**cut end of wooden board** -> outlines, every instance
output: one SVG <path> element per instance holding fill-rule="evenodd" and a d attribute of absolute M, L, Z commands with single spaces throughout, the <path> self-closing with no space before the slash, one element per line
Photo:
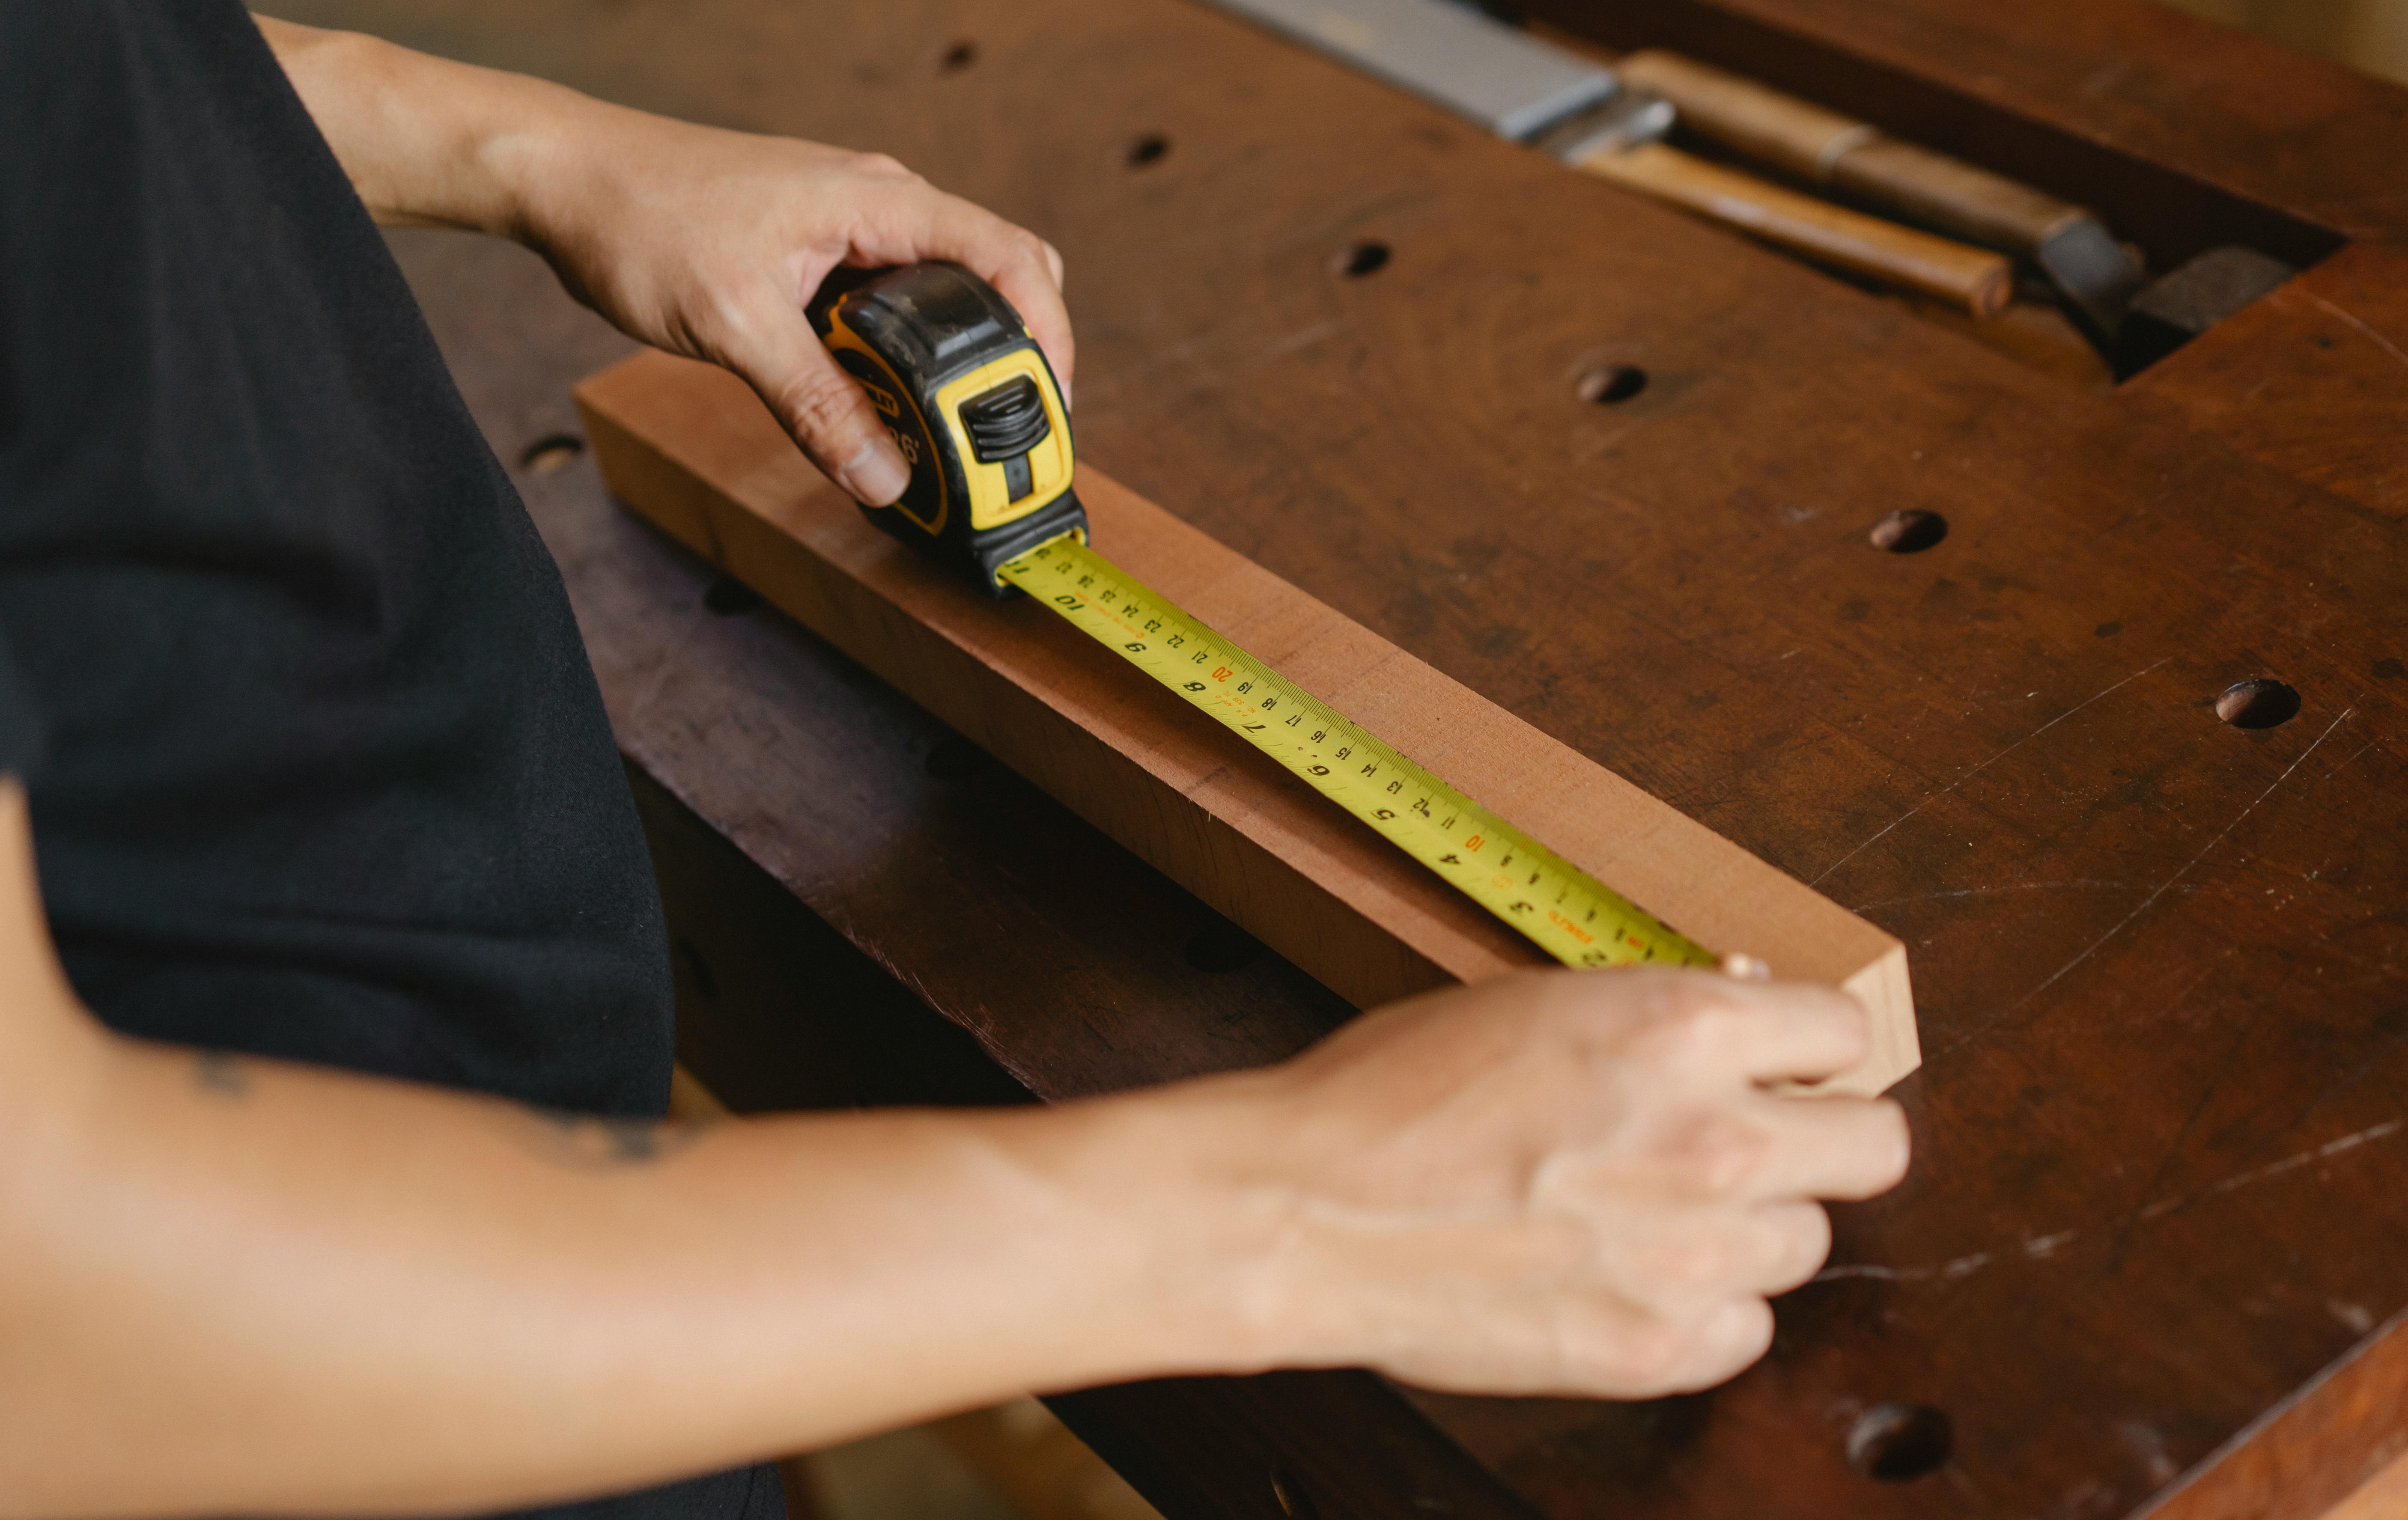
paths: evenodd
<path fill-rule="evenodd" d="M 586 380 L 576 393 L 598 465 L 623 502 L 867 667 L 1360 1008 L 1545 963 L 1534 948 L 1298 781 L 1038 605 L 990 601 L 882 534 L 811 467 L 745 385 L 718 368 L 648 351 Z M 1879 1093 L 1915 1068 L 1920 1057 L 1905 951 L 1899 940 L 1094 470 L 1082 465 L 1078 481 L 1098 547 L 1141 581 L 1633 901 L 1712 949 L 1756 955 L 1779 977 L 1842 987 L 1866 1006 L 1873 1026 L 1870 1056 L 1825 1090 Z"/>

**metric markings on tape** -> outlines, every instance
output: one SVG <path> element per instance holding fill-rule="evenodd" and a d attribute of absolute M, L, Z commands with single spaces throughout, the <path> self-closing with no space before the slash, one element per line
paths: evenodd
<path fill-rule="evenodd" d="M 1281 676 L 1076 538 L 1064 537 L 1005 564 L 999 574 L 1289 769 L 1565 965 L 1610 967 L 1654 963 L 1713 967 L 1718 957 L 1674 931 Z"/>

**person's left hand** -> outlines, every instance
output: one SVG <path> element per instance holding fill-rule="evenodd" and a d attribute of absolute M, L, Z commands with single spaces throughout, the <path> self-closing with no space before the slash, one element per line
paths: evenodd
<path fill-rule="evenodd" d="M 1048 242 L 984 209 L 937 189 L 893 159 L 791 139 L 738 134 L 601 106 L 539 170 L 522 177 L 520 237 L 548 258 L 570 290 L 633 337 L 675 352 L 722 364 L 748 380 L 800 446 L 835 482 L 868 506 L 891 504 L 909 483 L 906 463 L 861 390 L 836 364 L 805 318 L 803 305 L 838 265 L 875 267 L 939 258 L 959 263 L 988 280 L 1016 308 L 1051 364 L 1068 401 L 1074 358 L 1070 325 L 1061 296 L 1062 257 Z"/>

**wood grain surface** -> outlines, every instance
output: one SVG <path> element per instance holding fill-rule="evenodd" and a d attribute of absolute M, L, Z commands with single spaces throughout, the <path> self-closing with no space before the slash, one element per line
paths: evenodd
<path fill-rule="evenodd" d="M 1772 1355 L 1713 1395 L 1653 1404 L 1268 1394 L 1219 1388 L 1216 1416 L 1140 1420 L 1124 1433 L 1197 1514 L 1294 1514 L 1273 1484 L 1283 1453 L 1310 1448 L 1313 1513 L 1665 1517 L 1957 1517 L 2320 1514 L 2400 1448 L 2408 1388 L 2408 781 L 2401 760 L 2408 638 L 2401 442 L 2408 420 L 2398 155 L 2408 94 L 2131 0 L 1681 0 L 1541 7 L 1613 46 L 1676 46 L 2096 208 L 2159 264 L 2226 240 L 2322 265 L 2155 371 L 2107 395 L 2065 386 L 1768 251 L 1577 175 L 1180 0 L 916 0 L 777 7 L 726 0 L 317 0 L 290 8 L 690 116 L 882 148 L 1048 235 L 1069 257 L 1082 455 L 1254 562 L 1897 935 L 1914 951 L 1928 1065 L 1899 1088 L 1919 1137 L 1915 1174 L 1892 1197 L 1837 1211 L 1833 1270 L 1785 1301 Z M 585 466 L 527 483 L 571 583 L 625 750 L 819 919 L 1049 1098 L 1282 1054 L 1344 1011 L 1273 957 L 1217 974 L 1162 949 L 1164 924 L 1213 932 L 1211 912 L 1124 855 L 1124 891 L 1084 898 L 1032 862 L 1059 837 L 1111 847 L 996 768 L 960 782 L 929 775 L 940 729 L 769 613 L 713 616 L 703 566 L 612 509 Z M 425 234 L 404 246 L 480 414 L 508 455 L 568 423 L 566 385 L 613 355 L 525 257 Z M 2298 715 L 2258 731 L 2218 722 L 2216 695 L 2250 676 L 2296 688 Z M 1426 1494 L 1365 1455 L 1440 1436 L 1460 1457 Z M 1948 535 L 1920 554 L 1882 553 L 1866 534 L 1901 508 L 1942 514 Z M 1646 376 L 1615 405 L 1583 401 L 1584 380 L 1616 366 Z M 763 1007 L 796 1018 L 792 969 L 762 972 Z M 1391 256 L 1363 279 L 1338 273 L 1367 241 Z"/>
<path fill-rule="evenodd" d="M 1359 1008 L 1548 964 L 1544 954 L 1276 764 L 1154 686 L 1151 679 L 1025 597 L 999 605 L 897 545 L 807 463 L 749 387 L 724 369 L 650 352 L 621 362 L 579 384 L 576 401 L 605 481 L 624 503 L 860 662 Z M 1868 1057 L 1824 1085 L 1828 1091 L 1880 1094 L 1920 1062 L 1906 954 L 1899 942 L 1088 467 L 1077 481 L 1096 541 L 1136 580 L 1708 949 L 1754 956 L 1778 977 L 1842 987 L 1871 1019 Z"/>

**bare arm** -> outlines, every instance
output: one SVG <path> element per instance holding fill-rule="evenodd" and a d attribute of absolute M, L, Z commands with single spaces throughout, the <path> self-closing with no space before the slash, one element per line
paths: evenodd
<path fill-rule="evenodd" d="M 1902 1173 L 1905 1135 L 1890 1104 L 1770 1097 L 1758 1082 L 1842 1069 L 1861 1052 L 1861 1017 L 1835 995 L 1660 973 L 1545 974 L 1416 1000 L 1369 1017 L 1288 1067 L 1050 1110 L 784 1118 L 688 1131 L 547 1117 L 483 1098 L 122 1040 L 93 1022 L 61 979 L 39 917 L 21 791 L 0 783 L 0 1514 L 355 1513 L 481 1507 L 599 1492 L 846 1437 L 1006 1395 L 1159 1373 L 1367 1363 L 1440 1387 L 1633 1396 L 1713 1384 L 1761 1355 L 1771 1327 L 1764 1298 L 1810 1277 L 1828 1245 L 1818 1197 L 1865 1196 Z"/>
<path fill-rule="evenodd" d="M 1168 1112 L 1121 1103 L 1050 1111 L 793 1119 L 686 1130 L 535 1114 L 506 1104 L 298 1067 L 143 1044 L 108 1035 L 77 1006 L 48 950 L 29 874 L 22 796 L 11 782 L 0 799 L 0 1059 L 11 1094 L 0 1115 L 0 1513 L 53 1516 L 103 1513 L 347 1512 L 497 1504 L 622 1486 L 821 1441 L 1026 1388 L 1224 1359 L 1240 1279 L 1216 1281 L 1240 1214 L 1211 1224 L 1149 1212 L 1125 1155 L 1165 1155 Z"/>
<path fill-rule="evenodd" d="M 987 278 L 1022 312 L 1068 394 L 1075 359 L 1058 253 L 1040 238 L 965 200 L 941 193 L 892 159 L 799 141 L 691 125 L 604 103 L 544 81 L 433 58 L 364 36 L 260 19 L 261 29 L 361 196 L 380 222 L 464 227 L 514 237 L 547 256 L 570 290 L 634 337 L 661 348 L 723 364 L 748 380 L 810 457 L 842 487 L 872 506 L 894 501 L 909 480 L 906 466 L 859 389 L 834 365 L 802 316 L 802 305 L 833 267 L 953 259 Z"/>

